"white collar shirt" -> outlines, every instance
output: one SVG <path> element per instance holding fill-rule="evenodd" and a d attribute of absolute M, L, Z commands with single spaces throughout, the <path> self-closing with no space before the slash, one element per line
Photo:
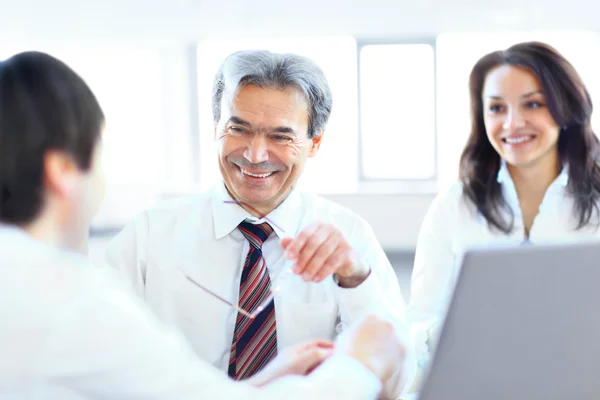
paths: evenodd
<path fill-rule="evenodd" d="M 501 184 L 503 196 L 514 216 L 514 229 L 508 234 L 488 228 L 487 222 L 475 209 L 474 205 L 464 198 L 462 182 L 457 182 L 447 190 L 440 192 L 434 200 L 422 224 L 418 239 L 411 282 L 411 299 L 406 313 L 412 327 L 420 365 L 427 363 L 431 346 L 435 346 L 441 322 L 444 317 L 459 273 L 462 256 L 465 250 L 475 247 L 538 244 L 565 243 L 572 241 L 595 240 L 600 236 L 600 232 L 593 223 L 577 231 L 578 220 L 573 212 L 574 201 L 567 191 L 568 175 L 568 167 L 563 168 L 559 175 L 548 188 L 530 230 L 528 239 L 525 236 L 523 218 L 516 190 L 506 164 L 503 162 L 497 176 L 497 181 Z"/>
<path fill-rule="evenodd" d="M 221 182 L 208 192 L 195 196 L 167 201 L 143 213 L 130 223 L 109 243 L 106 253 L 107 264 L 119 271 L 162 320 L 182 331 L 198 355 L 223 371 L 227 370 L 236 317 L 235 310 L 194 285 L 187 276 L 232 303 L 237 305 L 240 279 L 249 244 L 237 227 L 245 218 L 255 222 L 269 222 L 275 231 L 261 247 L 272 281 L 276 281 L 289 265 L 284 256 L 280 241 L 285 236 L 295 236 L 300 230 L 316 220 L 334 224 L 372 269 L 371 275 L 358 287 L 350 289 L 339 287 L 331 278 L 319 283 L 306 283 L 298 276 L 290 274 L 275 299 L 278 349 L 282 349 L 294 344 L 313 339 L 333 339 L 339 331 L 366 313 L 383 314 L 396 320 L 400 331 L 408 337 L 408 329 L 404 322 L 405 305 L 395 273 L 369 225 L 350 210 L 315 195 L 295 189 L 278 208 L 259 221 L 234 202 Z M 398 397 L 412 378 L 414 358 L 409 357 L 403 371 L 385 386 L 390 397 Z"/>
<path fill-rule="evenodd" d="M 0 318 L 2 325 L 0 332 L 0 398 L 27 400 L 101 400 L 186 400 L 199 399 L 278 400 L 283 398 L 291 400 L 348 398 L 353 399 L 375 399 L 381 387 L 380 381 L 355 359 L 344 356 L 332 356 L 308 377 L 292 376 L 282 378 L 273 384 L 258 388 L 242 382 L 234 382 L 220 371 L 198 358 L 180 333 L 163 325 L 114 273 L 91 267 L 85 257 L 62 251 L 32 239 L 23 230 L 0 224 L 1 261 L 0 266 Z"/>

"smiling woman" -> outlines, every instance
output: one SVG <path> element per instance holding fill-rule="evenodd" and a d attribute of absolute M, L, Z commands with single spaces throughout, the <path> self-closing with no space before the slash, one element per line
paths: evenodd
<path fill-rule="evenodd" d="M 461 179 L 465 187 L 464 193 L 491 226 L 507 233 L 512 230 L 512 216 L 502 216 L 500 208 L 506 208 L 501 191 L 488 184 L 504 162 L 516 187 L 527 233 L 530 228 L 547 189 L 564 167 L 569 179 L 569 190 L 575 199 L 574 212 L 578 220 L 577 228 L 586 225 L 598 210 L 597 201 L 600 196 L 600 170 L 597 164 L 600 147 L 591 127 L 592 104 L 586 88 L 572 65 L 550 46 L 540 43 L 532 42 L 515 45 L 504 51 L 493 52 L 479 60 L 473 69 L 470 80 L 471 103 L 473 118 L 471 135 L 461 158 Z"/>
<path fill-rule="evenodd" d="M 543 89 L 539 80 L 534 74 L 527 69 L 509 64 L 495 67 L 488 73 L 484 83 L 483 94 L 483 117 L 487 137 L 492 146 L 501 158 L 507 162 L 510 169 L 530 167 L 537 163 L 545 164 L 542 168 L 549 176 L 551 180 L 557 176 L 560 169 L 557 150 L 560 127 L 556 123 L 547 107 Z"/>
<path fill-rule="evenodd" d="M 473 67 L 469 81 L 471 108 L 471 132 L 462 154 L 460 165 L 460 180 L 448 190 L 440 193 L 434 201 L 426 216 L 419 235 L 412 278 L 409 317 L 412 321 L 422 362 L 427 362 L 427 355 L 437 340 L 437 334 L 458 274 L 459 261 L 464 250 L 474 246 L 487 246 L 497 243 L 518 245 L 524 243 L 564 242 L 599 236 L 600 169 L 599 165 L 600 145 L 591 127 L 592 104 L 587 90 L 580 76 L 570 63 L 552 47 L 540 42 L 525 42 L 485 55 Z"/>

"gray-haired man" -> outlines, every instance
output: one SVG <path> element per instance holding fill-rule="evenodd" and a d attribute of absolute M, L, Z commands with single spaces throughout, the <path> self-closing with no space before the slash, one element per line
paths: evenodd
<path fill-rule="evenodd" d="M 276 54 L 265 51 L 245 51 L 232 54 L 226 59 L 217 73 L 213 94 L 214 132 L 222 181 L 212 190 L 199 196 L 168 202 L 139 216 L 114 239 L 107 249 L 107 262 L 122 272 L 133 284 L 136 290 L 163 320 L 178 327 L 186 336 L 197 353 L 235 379 L 245 379 L 256 373 L 282 349 L 309 339 L 332 338 L 353 321 L 367 313 L 383 314 L 401 325 L 405 306 L 395 274 L 369 225 L 349 210 L 295 187 L 307 160 L 317 154 L 332 107 L 332 96 L 325 77 L 319 67 L 309 59 L 291 54 Z M 401 364 L 386 384 L 386 397 L 397 397 L 412 377 L 412 357 L 407 357 L 409 368 Z"/>

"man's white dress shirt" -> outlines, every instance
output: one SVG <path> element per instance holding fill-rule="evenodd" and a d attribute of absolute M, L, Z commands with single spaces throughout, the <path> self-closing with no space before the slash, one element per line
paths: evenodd
<path fill-rule="evenodd" d="M 412 324 L 419 364 L 426 365 L 430 356 L 429 353 L 436 343 L 441 323 L 445 315 L 455 285 L 464 251 L 474 246 L 505 245 L 564 243 L 572 241 L 593 240 L 600 235 L 592 217 L 592 224 L 576 231 L 578 219 L 573 211 L 574 199 L 567 192 L 568 173 L 566 166 L 557 178 L 548 188 L 530 231 L 528 241 L 525 237 L 523 218 L 515 186 L 506 166 L 503 162 L 496 179 L 502 186 L 502 191 L 508 205 L 514 214 L 514 229 L 509 235 L 488 228 L 486 220 L 476 212 L 475 206 L 462 196 L 463 185 L 458 181 L 446 191 L 440 192 L 432 204 L 422 224 L 417 245 L 411 284 L 411 296 L 408 308 L 408 319 Z"/>
<path fill-rule="evenodd" d="M 235 310 L 194 285 L 187 277 L 237 305 L 240 279 L 249 244 L 237 227 L 244 219 L 270 223 L 275 232 L 263 244 L 262 251 L 273 282 L 292 265 L 284 259 L 280 240 L 287 236 L 293 237 L 303 228 L 317 220 L 335 225 L 373 271 L 359 287 L 348 289 L 339 287 L 331 278 L 319 283 L 307 283 L 293 273 L 289 275 L 275 301 L 278 346 L 280 350 L 294 344 L 313 339 L 333 339 L 337 332 L 367 312 L 375 312 L 394 318 L 408 338 L 408 330 L 403 323 L 405 306 L 396 275 L 369 225 L 354 213 L 319 196 L 296 190 L 276 209 L 260 221 L 233 201 L 222 182 L 204 194 L 170 201 L 143 213 L 121 231 L 108 245 L 106 259 L 109 265 L 118 270 L 132 283 L 135 290 L 163 321 L 180 329 L 199 356 L 223 371 L 227 370 L 236 317 Z M 414 373 L 414 357 L 408 357 L 403 373 L 396 376 L 385 386 L 389 397 L 398 397 Z"/>
<path fill-rule="evenodd" d="M 32 239 L 20 229 L 0 224 L 0 322 L 0 399 L 43 399 L 54 400 L 99 399 L 122 400 L 235 399 L 275 400 L 286 399 L 375 399 L 382 385 L 362 364 L 350 357 L 336 356 L 326 361 L 309 377 L 286 377 L 265 388 L 257 388 L 241 382 L 234 382 L 220 371 L 198 358 L 180 333 L 165 327 L 121 281 L 108 271 L 91 267 L 85 258 L 61 251 Z"/>

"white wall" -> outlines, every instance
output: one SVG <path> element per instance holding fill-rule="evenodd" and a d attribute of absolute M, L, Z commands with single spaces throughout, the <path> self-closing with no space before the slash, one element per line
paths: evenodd
<path fill-rule="evenodd" d="M 355 211 L 369 222 L 373 228 L 383 248 L 392 251 L 413 251 L 416 244 L 417 237 L 422 220 L 435 195 L 432 194 L 414 194 L 343 195 L 330 195 L 326 197 Z"/>
<path fill-rule="evenodd" d="M 170 98 L 167 125 L 174 133 L 168 144 L 168 158 L 171 162 L 167 175 L 176 193 L 182 170 L 191 175 L 196 174 L 194 161 L 181 156 L 179 149 L 188 149 L 197 145 L 192 133 L 195 123 L 195 103 L 190 88 L 195 85 L 188 64 L 191 46 L 203 38 L 214 36 L 243 36 L 352 35 L 360 39 L 409 40 L 449 31 L 482 31 L 532 29 L 597 29 L 600 3 L 583 0 L 559 1 L 527 0 L 493 0 L 485 2 L 470 0 L 449 1 L 445 0 L 306 0 L 292 4 L 278 0 L 230 0 L 226 1 L 190 0 L 106 0 L 102 1 L 74 0 L 22 0 L 18 2 L 0 0 L 0 42 L 31 41 L 117 44 L 128 43 L 163 44 L 168 62 L 166 72 L 172 79 L 164 94 Z M 388 249 L 409 250 L 414 248 L 420 224 L 433 197 L 433 193 L 416 194 L 343 194 L 326 196 L 362 215 L 373 227 L 383 246 Z M 111 188 L 97 221 L 102 226 L 119 226 L 141 210 L 154 204 L 159 199 L 152 188 L 122 188 Z"/>
<path fill-rule="evenodd" d="M 101 37 L 134 38 L 144 40 L 193 40 L 212 35 L 353 35 L 366 38 L 411 37 L 436 34 L 445 31 L 454 31 L 524 29 L 597 29 L 600 3 L 587 0 L 492 0 L 488 1 L 470 0 L 419 0 L 308 0 L 289 2 L 278 0 L 229 0 L 225 1 L 203 0 L 52 0 L 22 0 L 18 1 L 0 0 L 0 31 L 3 40 L 24 35 L 67 38 L 96 38 Z"/>

